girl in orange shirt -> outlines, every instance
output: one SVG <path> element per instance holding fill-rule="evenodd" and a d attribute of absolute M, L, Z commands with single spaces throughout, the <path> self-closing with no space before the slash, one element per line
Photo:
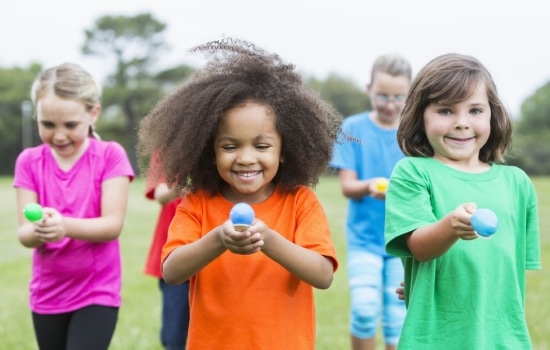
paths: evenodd
<path fill-rule="evenodd" d="M 293 65 L 284 63 L 277 55 L 268 53 L 249 42 L 227 39 L 196 46 L 192 51 L 206 53 L 211 59 L 203 69 L 199 70 L 180 88 L 160 102 L 139 124 L 140 152 L 146 156 L 159 151 L 160 170 L 170 187 L 189 190 L 176 210 L 162 254 L 162 270 L 165 281 L 170 284 L 178 284 L 190 279 L 190 322 L 187 346 L 189 350 L 226 349 L 315 349 L 315 316 L 313 288 L 329 289 L 338 265 L 327 219 L 322 206 L 311 187 L 317 184 L 319 175 L 326 171 L 341 120 L 339 114 L 316 94 L 305 87 Z M 229 216 L 230 210 L 238 201 L 250 204 L 255 212 L 255 219 L 246 231 L 235 230 Z"/>

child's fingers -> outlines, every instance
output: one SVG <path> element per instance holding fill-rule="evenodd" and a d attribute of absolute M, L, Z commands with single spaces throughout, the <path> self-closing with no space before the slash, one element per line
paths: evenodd
<path fill-rule="evenodd" d="M 263 240 L 259 239 L 255 234 L 253 237 L 249 237 L 245 240 L 236 242 L 234 241 L 228 241 L 225 245 L 227 249 L 234 253 L 243 255 L 250 254 L 254 253 L 259 251 L 264 244 Z"/>

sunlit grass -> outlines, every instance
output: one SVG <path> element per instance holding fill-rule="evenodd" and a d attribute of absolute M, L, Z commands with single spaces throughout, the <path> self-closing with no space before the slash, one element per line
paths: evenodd
<path fill-rule="evenodd" d="M 158 213 L 158 205 L 143 198 L 144 179 L 136 179 L 131 186 L 127 220 L 121 238 L 123 261 L 123 305 L 120 311 L 119 320 L 111 348 L 113 350 L 160 350 L 158 335 L 160 315 L 160 294 L 155 280 L 142 273 L 153 229 Z M 30 251 L 19 244 L 16 237 L 16 225 L 15 192 L 11 186 L 11 177 L 0 178 L 0 260 L 0 270 L 2 275 L 0 293 L 0 349 L 36 350 L 28 302 L 28 282 L 30 275 Z M 317 350 L 332 350 L 349 349 L 348 318 L 349 300 L 345 267 L 345 247 L 344 224 L 346 212 L 346 201 L 341 195 L 337 177 L 323 177 L 316 189 L 329 218 L 341 267 L 335 274 L 333 285 L 327 290 L 316 290 L 318 334 Z M 527 295 L 527 319 L 536 350 L 550 349 L 550 323 L 547 318 L 550 313 L 550 299 L 547 294 L 550 289 L 550 269 L 528 272 Z M 542 261 L 543 268 L 550 265 L 550 177 L 533 179 L 539 196 L 541 227 Z M 495 293 L 506 286 L 495 286 Z"/>

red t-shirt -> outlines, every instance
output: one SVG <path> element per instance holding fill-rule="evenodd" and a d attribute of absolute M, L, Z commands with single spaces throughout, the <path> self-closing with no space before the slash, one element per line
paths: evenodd
<path fill-rule="evenodd" d="M 314 350 L 315 346 L 315 313 L 313 287 L 295 276 L 261 252 L 250 255 L 239 255 L 226 251 L 190 279 L 190 307 L 191 313 L 187 348 L 193 350 L 226 349 Z M 300 187 L 295 194 L 280 194 L 276 191 L 264 202 L 252 205 L 257 218 L 261 219 L 271 228 L 292 242 L 330 258 L 336 271 L 338 264 L 325 212 L 314 192 L 309 187 Z M 220 196 L 212 197 L 202 192 L 186 195 L 178 207 L 168 234 L 168 238 L 162 254 L 162 262 L 177 247 L 197 240 L 228 219 L 233 204 Z"/>
<path fill-rule="evenodd" d="M 175 214 L 177 207 L 181 201 L 181 197 L 174 200 L 161 207 L 146 262 L 145 269 L 145 273 L 154 277 L 162 278 L 161 265 L 161 255 L 162 249 L 166 241 L 170 224 Z M 154 200 L 155 185 L 149 184 L 148 183 L 145 194 L 146 198 Z"/>

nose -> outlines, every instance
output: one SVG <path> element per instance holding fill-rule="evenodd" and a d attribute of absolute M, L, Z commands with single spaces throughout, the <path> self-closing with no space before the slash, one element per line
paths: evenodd
<path fill-rule="evenodd" d="M 241 150 L 238 155 L 237 159 L 236 159 L 239 164 L 243 164 L 246 165 L 255 163 L 256 159 L 255 154 L 255 149 L 252 147 L 246 147 Z"/>
<path fill-rule="evenodd" d="M 61 141 L 65 140 L 66 136 L 62 129 L 61 128 L 57 128 L 54 132 L 53 139 L 55 141 Z"/>
<path fill-rule="evenodd" d="M 469 129 L 469 119 L 468 121 L 469 116 L 467 112 L 460 112 L 456 114 L 455 127 L 455 128 L 460 129 Z"/>
<path fill-rule="evenodd" d="M 385 104 L 385 108 L 390 109 L 396 111 L 400 110 L 402 106 L 394 99 L 390 99 L 392 100 L 387 100 L 389 101 Z"/>

